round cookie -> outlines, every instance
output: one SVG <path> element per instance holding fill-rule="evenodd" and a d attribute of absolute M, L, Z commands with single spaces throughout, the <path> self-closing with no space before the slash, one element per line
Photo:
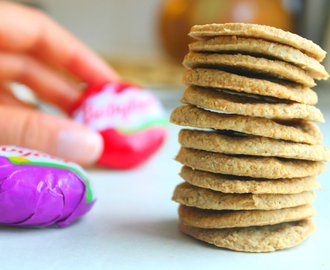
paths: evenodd
<path fill-rule="evenodd" d="M 198 170 L 194 170 L 187 166 L 183 166 L 181 170 L 180 175 L 184 180 L 192 185 L 217 191 L 224 193 L 238 193 L 267 194 L 295 194 L 314 189 L 322 189 L 315 176 L 301 178 L 283 179 L 270 180 L 268 179 L 257 179 L 253 178 L 228 175 L 217 174 Z"/>
<path fill-rule="evenodd" d="M 256 209 L 263 210 L 269 210 L 287 208 L 308 204 L 314 201 L 316 196 L 313 191 L 306 191 L 301 193 L 295 194 L 228 194 L 197 187 L 185 182 L 178 185 L 175 189 L 173 195 L 172 200 L 184 205 L 203 209 L 222 210 L 252 210 Z"/>
<path fill-rule="evenodd" d="M 318 126 L 310 122 L 301 120 L 281 121 L 264 118 L 238 115 L 217 113 L 201 109 L 194 106 L 188 106 L 182 106 L 177 108 L 171 113 L 170 122 L 179 125 L 200 128 L 210 128 L 220 130 L 230 130 L 259 136 L 279 139 L 310 144 L 322 144 L 323 137 Z"/>
<path fill-rule="evenodd" d="M 323 116 L 320 110 L 314 106 L 296 103 L 274 103 L 265 101 L 251 97 L 240 96 L 227 93 L 210 88 L 204 88 L 196 86 L 189 86 L 184 92 L 181 102 L 190 105 L 194 105 L 202 108 L 225 112 L 233 113 L 241 115 L 246 115 L 260 117 L 266 117 L 282 119 L 301 119 L 316 122 L 324 122 Z"/>
<path fill-rule="evenodd" d="M 316 161 L 311 161 L 287 159 L 280 159 L 272 157 L 237 156 L 228 155 L 192 149 L 190 148 L 181 147 L 181 148 L 175 159 L 177 161 L 184 165 L 188 166 L 194 169 L 216 173 L 259 178 L 275 179 L 284 178 L 292 178 L 312 176 L 320 174 L 325 171 L 326 167 L 322 162 Z"/>
<path fill-rule="evenodd" d="M 230 211 L 221 211 L 201 209 L 193 207 L 190 207 L 180 204 L 178 211 L 180 221 L 185 225 L 201 228 L 217 229 L 226 228 L 241 227 L 258 226 L 271 225 L 286 222 L 301 220 L 312 217 L 316 215 L 313 206 L 309 204 L 295 207 L 272 210 L 252 210 Z"/>
<path fill-rule="evenodd" d="M 289 46 L 267 41 L 262 39 L 251 38 L 232 36 L 221 36 L 210 39 L 197 41 L 189 44 L 190 51 L 197 52 L 229 53 L 239 53 L 270 57 L 291 63 L 307 71 L 308 74 L 314 78 L 319 79 L 327 79 L 329 75 L 321 64 L 313 58 L 306 55 L 299 50 Z"/>
<path fill-rule="evenodd" d="M 179 230 L 195 238 L 223 248 L 239 251 L 250 252 L 269 252 L 281 249 L 289 248 L 303 241 L 310 233 L 314 231 L 316 227 L 313 221 L 308 219 L 294 222 L 287 222 L 279 224 L 257 227 L 230 228 L 222 229 L 209 229 L 197 228 L 179 223 Z"/>
<path fill-rule="evenodd" d="M 268 78 L 274 78 L 294 82 L 311 87 L 316 85 L 313 79 L 306 71 L 291 64 L 282 61 L 250 56 L 249 55 L 235 54 L 214 54 L 190 52 L 185 57 L 183 63 L 184 66 L 191 69 L 196 68 L 206 68 L 227 70 L 233 73 L 243 74 L 247 74 L 251 77 L 257 76 L 255 77 L 265 76 Z"/>
<path fill-rule="evenodd" d="M 313 105 L 317 103 L 318 99 L 316 93 L 312 90 L 310 88 L 295 84 L 283 83 L 277 83 L 266 80 L 246 77 L 219 70 L 214 69 L 196 68 L 185 72 L 182 79 L 184 83 L 194 85 L 205 87 L 220 88 L 251 94 L 274 97 L 281 99 L 285 99 L 309 105 Z"/>
<path fill-rule="evenodd" d="M 279 157 L 317 161 L 330 161 L 330 152 L 325 145 L 310 145 L 285 141 L 262 137 L 257 136 L 241 137 L 238 136 L 234 137 L 224 135 L 214 132 L 186 129 L 182 129 L 179 133 L 179 142 L 183 147 L 219 153 L 226 153 L 242 155 Z"/>
<path fill-rule="evenodd" d="M 323 60 L 326 54 L 327 53 L 323 50 L 316 44 L 309 40 L 292 33 L 273 27 L 262 25 L 253 24 L 235 23 L 228 23 L 224 24 L 214 24 L 196 25 L 191 28 L 189 35 L 196 39 L 208 39 L 212 37 L 221 36 L 240 36 L 258 38 L 283 44 L 291 46 L 298 49 L 309 56 L 314 58 L 319 61 Z"/>

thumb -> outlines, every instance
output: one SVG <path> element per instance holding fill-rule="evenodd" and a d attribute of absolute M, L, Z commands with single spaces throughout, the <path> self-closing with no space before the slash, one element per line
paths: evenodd
<path fill-rule="evenodd" d="M 95 163 L 100 156 L 103 150 L 103 140 L 100 134 L 89 130 L 88 128 L 80 125 L 69 119 L 49 115 L 30 109 L 5 106 L 0 106 L 0 117 L 0 145 L 14 145 L 34 149 L 59 157 L 76 162 L 82 165 L 87 165 Z"/>

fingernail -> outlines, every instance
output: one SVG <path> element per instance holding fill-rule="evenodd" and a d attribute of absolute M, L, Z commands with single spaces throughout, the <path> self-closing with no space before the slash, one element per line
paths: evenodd
<path fill-rule="evenodd" d="M 82 165 L 89 165 L 95 163 L 99 158 L 103 150 L 103 141 L 102 136 L 98 133 L 87 130 L 63 130 L 59 132 L 57 143 L 56 151 L 58 156 L 66 159 L 72 161 L 76 162 Z"/>

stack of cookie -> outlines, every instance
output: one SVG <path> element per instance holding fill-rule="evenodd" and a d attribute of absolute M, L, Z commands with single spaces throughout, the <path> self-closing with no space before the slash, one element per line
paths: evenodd
<path fill-rule="evenodd" d="M 314 106 L 317 102 L 317 94 L 309 88 L 315 85 L 314 79 L 325 79 L 329 76 L 320 62 L 326 53 L 318 46 L 310 41 L 291 33 L 267 26 L 232 23 L 194 26 L 189 35 L 199 40 L 189 45 L 190 50 L 183 63 L 189 70 L 184 73 L 182 81 L 188 85 L 181 100 L 186 105 L 175 109 L 171 115 L 171 122 L 178 125 L 192 127 L 196 129 L 182 129 L 179 134 L 179 141 L 181 148 L 175 159 L 184 165 L 180 174 L 185 182 L 177 186 L 172 199 L 179 203 L 179 230 L 196 238 L 222 247 L 239 251 L 254 252 L 264 252 L 291 247 L 305 239 L 315 228 L 313 221 L 307 219 L 315 215 L 314 208 L 309 204 L 315 200 L 315 193 L 311 190 L 321 188 L 315 177 L 326 169 L 322 161 L 330 160 L 330 151 L 322 144 L 322 135 L 318 127 L 313 122 L 324 122 L 321 112 Z"/>

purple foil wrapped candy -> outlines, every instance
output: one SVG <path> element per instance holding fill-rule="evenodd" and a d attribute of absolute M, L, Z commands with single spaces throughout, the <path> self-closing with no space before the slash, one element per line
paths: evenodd
<path fill-rule="evenodd" d="M 80 166 L 72 162 L 53 157 L 43 153 L 32 150 L 10 146 L 0 146 L 0 223 L 18 226 L 47 226 L 56 224 L 60 227 L 65 227 L 90 210 L 94 203 L 95 199 L 85 172 Z"/>

